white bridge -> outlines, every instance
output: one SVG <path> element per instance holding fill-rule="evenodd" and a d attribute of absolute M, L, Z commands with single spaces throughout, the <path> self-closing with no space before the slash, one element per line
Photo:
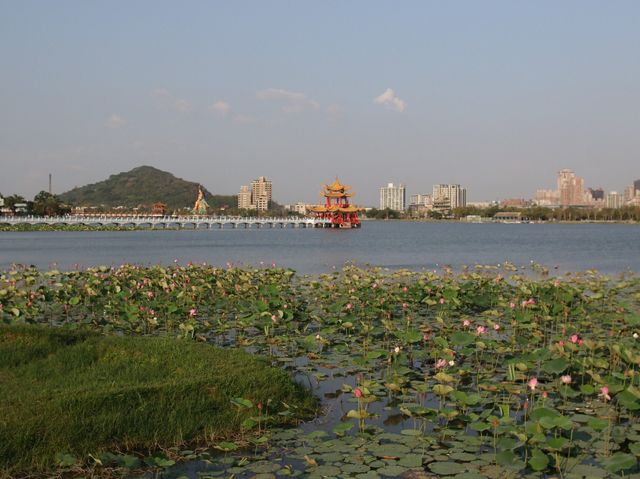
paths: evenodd
<path fill-rule="evenodd" d="M 70 215 L 54 217 L 24 216 L 0 216 L 0 225 L 60 225 L 113 226 L 139 228 L 155 228 L 202 229 L 223 228 L 227 226 L 233 228 L 260 228 L 264 227 L 273 228 L 299 228 L 332 227 L 330 220 L 311 218 L 296 218 L 288 217 L 278 218 L 256 217 L 206 216 L 166 216 L 122 215 Z"/>

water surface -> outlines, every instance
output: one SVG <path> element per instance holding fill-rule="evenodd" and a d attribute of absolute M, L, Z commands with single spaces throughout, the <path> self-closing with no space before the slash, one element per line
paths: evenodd
<path fill-rule="evenodd" d="M 394 268 L 431 269 L 444 265 L 460 268 L 465 265 L 496 265 L 509 261 L 519 266 L 540 263 L 557 272 L 596 269 L 606 273 L 629 271 L 640 272 L 640 225 L 622 224 L 477 224 L 432 222 L 367 221 L 357 230 L 321 229 L 238 229 L 90 232 L 0 232 L 0 269 L 6 269 L 13 263 L 32 264 L 42 268 L 56 267 L 66 269 L 96 265 L 117 265 L 127 262 L 145 264 L 170 263 L 177 259 L 181 262 L 203 262 L 223 266 L 228 263 L 256 265 L 273 263 L 292 268 L 303 274 L 325 272 L 349 262 Z"/>

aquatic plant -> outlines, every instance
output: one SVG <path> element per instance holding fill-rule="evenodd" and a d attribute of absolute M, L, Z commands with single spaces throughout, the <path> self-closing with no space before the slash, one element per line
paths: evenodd
<path fill-rule="evenodd" d="M 262 472 L 283 474 L 305 472 L 312 476 L 373 474 L 393 477 L 413 468 L 444 476 L 463 472 L 469 477 L 497 477 L 499 470 L 513 474 L 600 475 L 635 472 L 640 451 L 640 390 L 638 336 L 640 325 L 640 279 L 626 275 L 611 279 L 592 271 L 555 278 L 537 278 L 508 266 L 503 270 L 481 267 L 456 273 L 446 269 L 441 272 L 346 268 L 335 273 L 299 278 L 292 271 L 275 267 L 246 269 L 177 264 L 144 268 L 133 265 L 65 272 L 16 268 L 0 275 L 0 321 L 7 323 L 32 323 L 108 333 L 179 336 L 261 354 L 292 373 L 322 396 L 327 415 L 322 424 L 311 424 L 295 430 L 271 430 L 268 446 L 253 454 L 229 450 L 226 461 L 206 467 L 247 477 Z M 284 455 L 288 463 L 276 461 Z"/>

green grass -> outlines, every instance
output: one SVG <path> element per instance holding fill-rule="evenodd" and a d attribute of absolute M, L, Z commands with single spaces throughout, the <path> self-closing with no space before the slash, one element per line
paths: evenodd
<path fill-rule="evenodd" d="M 0 330 L 0 470 L 9 475 L 50 470 L 57 453 L 69 453 L 80 459 L 99 451 L 147 451 L 184 443 L 209 443 L 213 440 L 236 435 L 243 420 L 258 413 L 256 409 L 240 411 L 231 404 L 231 398 L 241 397 L 266 404 L 271 399 L 270 413 L 284 408 L 283 403 L 309 410 L 313 402 L 308 393 L 293 383 L 285 372 L 272 367 L 264 360 L 237 350 L 224 350 L 205 344 L 171 339 L 136 337 L 107 337 L 91 333 L 71 332 L 58 329 L 2 326 Z"/>

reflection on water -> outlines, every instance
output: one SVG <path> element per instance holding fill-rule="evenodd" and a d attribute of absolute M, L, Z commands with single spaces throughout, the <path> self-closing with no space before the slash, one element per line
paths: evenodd
<path fill-rule="evenodd" d="M 206 263 L 222 266 L 231 263 L 238 265 L 270 265 L 274 263 L 292 268 L 303 274 L 314 274 L 339 268 L 346 262 L 392 268 L 433 269 L 448 265 L 456 269 L 477 264 L 496 265 L 508 261 L 518 266 L 529 265 L 532 261 L 548 266 L 552 272 L 580 271 L 595 269 L 608 273 L 640 270 L 640 225 L 610 224 L 489 224 L 392 222 L 372 221 L 355 230 L 313 229 L 242 229 L 167 231 L 79 232 L 52 232 L 0 233 L 0 269 L 6 269 L 13 263 L 32 264 L 42 268 L 55 267 L 69 269 L 94 265 L 118 265 L 123 263 L 168 264 L 174 261 Z"/>

